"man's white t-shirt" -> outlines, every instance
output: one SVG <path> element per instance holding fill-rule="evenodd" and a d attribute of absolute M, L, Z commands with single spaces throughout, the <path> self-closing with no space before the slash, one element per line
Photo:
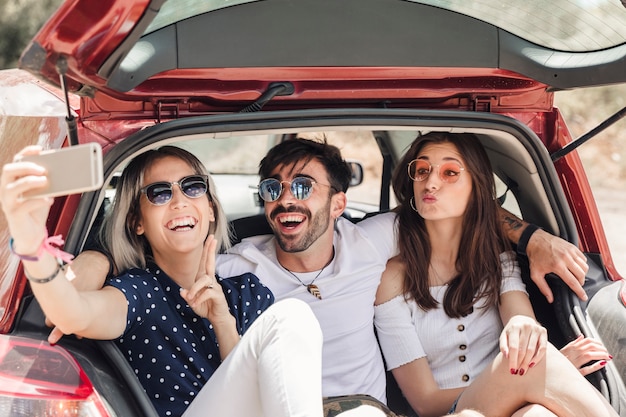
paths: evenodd
<path fill-rule="evenodd" d="M 297 298 L 308 303 L 319 321 L 324 337 L 322 365 L 322 388 L 324 397 L 341 395 L 368 394 L 386 403 L 386 382 L 382 356 L 375 335 L 373 322 L 375 294 L 388 259 L 398 252 L 395 231 L 395 214 L 387 213 L 374 216 L 355 224 L 343 218 L 336 220 L 334 241 L 335 256 L 315 280 L 315 285 L 319 288 L 322 298 L 318 299 L 307 291 L 306 287 L 278 263 L 276 255 L 276 243 L 273 235 L 251 237 L 234 246 L 228 253 L 217 257 L 217 273 L 221 276 L 236 276 L 246 272 L 254 273 L 273 293 L 276 299 Z M 297 274 L 304 284 L 309 284 L 320 271 Z"/>

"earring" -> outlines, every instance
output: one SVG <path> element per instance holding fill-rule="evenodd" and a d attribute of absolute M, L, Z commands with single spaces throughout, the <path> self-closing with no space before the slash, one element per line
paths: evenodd
<path fill-rule="evenodd" d="M 418 211 L 415 206 L 414 200 L 414 196 L 409 200 L 410 204 L 410 205 L 413 210 L 413 211 L 418 212 Z"/>

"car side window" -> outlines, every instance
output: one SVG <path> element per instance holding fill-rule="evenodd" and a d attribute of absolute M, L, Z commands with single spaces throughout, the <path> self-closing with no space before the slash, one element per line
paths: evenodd
<path fill-rule="evenodd" d="M 232 220 L 243 217 L 253 216 L 262 212 L 262 206 L 258 197 L 257 186 L 259 181 L 258 174 L 258 168 L 261 157 L 266 154 L 273 143 L 272 135 L 245 135 L 236 137 L 229 137 L 224 140 L 217 138 L 205 138 L 197 140 L 181 142 L 175 145 L 186 149 L 195 154 L 204 164 L 210 173 L 215 184 L 218 196 L 228 219 Z"/>
<path fill-rule="evenodd" d="M 499 200 L 502 207 L 519 218 L 523 218 L 518 202 L 514 194 L 498 176 L 494 174 L 495 181 L 496 185 L 496 195 Z"/>

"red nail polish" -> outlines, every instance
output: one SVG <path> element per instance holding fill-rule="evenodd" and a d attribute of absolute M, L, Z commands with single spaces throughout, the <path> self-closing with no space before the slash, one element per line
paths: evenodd
<path fill-rule="evenodd" d="M 524 369 L 520 369 L 519 371 L 519 375 L 522 376 L 524 375 L 525 371 Z"/>
<path fill-rule="evenodd" d="M 529 364 L 529 368 L 531 368 L 535 366 L 535 364 L 536 363 L 532 362 Z"/>
<path fill-rule="evenodd" d="M 512 375 L 516 375 L 518 372 L 519 371 L 513 368 L 511 368 L 510 371 Z"/>
<path fill-rule="evenodd" d="M 609 355 L 609 360 L 612 360 L 613 358 L 613 356 L 611 355 Z"/>
<path fill-rule="evenodd" d="M 608 362 L 604 360 L 600 362 L 601 367 L 602 366 L 605 366 L 607 363 Z"/>

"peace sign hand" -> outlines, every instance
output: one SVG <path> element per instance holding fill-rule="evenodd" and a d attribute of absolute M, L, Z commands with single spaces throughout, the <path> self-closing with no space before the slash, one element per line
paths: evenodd
<path fill-rule="evenodd" d="M 215 275 L 215 255 L 217 243 L 213 235 L 209 235 L 204 244 L 202 256 L 194 284 L 188 289 L 181 289 L 181 295 L 198 315 L 208 319 L 213 326 L 218 342 L 221 359 L 224 360 L 239 340 L 235 317 L 231 313 L 221 286 Z"/>
<path fill-rule="evenodd" d="M 230 324 L 234 317 L 230 314 L 230 310 L 220 284 L 215 276 L 215 255 L 217 243 L 213 235 L 210 235 L 204 243 L 202 256 L 194 284 L 188 289 L 181 290 L 181 295 L 197 315 L 206 318 L 215 326 L 225 322 Z"/>

